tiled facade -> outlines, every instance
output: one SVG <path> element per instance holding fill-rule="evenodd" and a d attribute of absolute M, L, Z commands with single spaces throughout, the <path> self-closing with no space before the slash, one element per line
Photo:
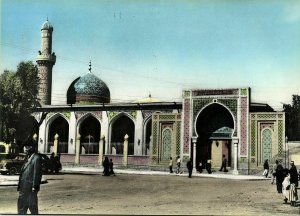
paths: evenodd
<path fill-rule="evenodd" d="M 50 105 L 37 108 L 33 115 L 37 121 L 43 120 L 39 130 L 38 148 L 40 152 L 50 153 L 50 144 L 54 147 L 53 136 L 55 132 L 63 134 L 58 139 L 58 146 L 65 146 L 64 151 L 61 155 L 61 162 L 66 163 L 73 163 L 87 165 L 97 165 L 104 154 L 114 159 L 115 165 L 122 165 L 158 167 L 167 167 L 169 158 L 181 157 L 184 167 L 187 160 L 192 158 L 195 163 L 203 152 L 199 146 L 205 137 L 207 142 L 205 146 L 215 160 L 213 164 L 218 164 L 224 151 L 231 161 L 229 165 L 234 173 L 243 173 L 248 174 L 256 169 L 260 169 L 265 159 L 273 161 L 278 158 L 282 161 L 285 148 L 285 117 L 283 112 L 250 112 L 251 102 L 250 88 L 206 89 L 199 89 L 183 90 L 182 101 L 178 103 L 172 102 L 156 102 L 150 95 L 148 101 L 139 102 L 114 104 L 110 103 L 110 91 L 104 82 L 91 73 L 91 64 L 90 73 L 74 80 L 71 84 L 67 94 L 67 101 L 72 105 L 58 106 L 51 106 L 52 68 L 56 61 L 55 55 L 52 51 L 52 36 L 53 28 L 47 20 L 42 27 L 42 49 L 37 58 L 37 62 L 39 71 L 38 75 L 41 80 L 39 92 L 39 97 L 43 105 Z M 119 140 L 112 144 L 113 130 L 114 124 L 123 125 L 132 127 L 132 132 L 128 140 L 128 146 L 133 150 L 124 160 L 123 156 L 124 140 Z M 90 133 L 85 134 L 88 138 L 97 139 L 93 144 L 93 153 L 85 153 L 78 142 L 83 142 L 79 132 L 83 125 L 93 132 L 94 138 Z M 206 120 L 206 124 L 210 124 L 209 118 L 212 114 L 206 110 L 215 110 L 216 114 L 220 111 L 227 117 L 220 116 L 219 122 L 215 122 L 210 127 L 221 126 L 209 135 L 205 134 L 208 130 L 209 126 L 199 123 L 200 116 Z M 59 125 L 53 126 L 58 119 L 63 126 Z M 89 128 L 90 121 L 94 124 L 96 128 Z M 212 142 L 209 147 L 207 139 Z M 96 100 L 87 101 L 93 98 L 99 98 Z M 203 136 L 199 137 L 200 130 Z M 75 98 L 75 103 L 70 102 Z M 205 126 L 206 132 L 202 131 Z M 79 106 L 76 101 L 80 101 Z M 97 128 L 97 132 L 92 131 Z"/>

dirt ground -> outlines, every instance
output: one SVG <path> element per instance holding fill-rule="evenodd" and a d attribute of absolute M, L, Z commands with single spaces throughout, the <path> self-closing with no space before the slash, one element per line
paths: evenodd
<path fill-rule="evenodd" d="M 87 175 L 62 174 L 45 176 L 48 180 L 48 184 L 43 184 L 39 195 L 39 206 L 40 214 L 98 214 L 161 215 L 262 215 L 275 215 L 300 214 L 300 202 L 297 207 L 292 207 L 283 203 L 283 199 L 282 195 L 276 192 L 276 186 L 270 184 L 270 181 L 245 181 L 195 177 L 190 179 L 186 177 L 178 176 L 129 175 L 123 174 L 107 177 L 100 175 Z M 18 194 L 15 187 L 0 187 L 0 214 L 17 214 L 16 206 Z"/>

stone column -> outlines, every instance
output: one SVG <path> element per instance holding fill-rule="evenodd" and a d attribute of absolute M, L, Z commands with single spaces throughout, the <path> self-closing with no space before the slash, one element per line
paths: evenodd
<path fill-rule="evenodd" d="M 126 168 L 128 164 L 128 140 L 129 136 L 126 134 L 124 138 L 124 142 L 123 155 L 123 164 Z"/>
<path fill-rule="evenodd" d="M 196 149 L 197 137 L 192 137 L 193 149 L 193 171 L 195 174 L 197 170 L 196 169 Z"/>
<path fill-rule="evenodd" d="M 75 164 L 78 164 L 76 165 L 80 164 L 80 140 L 81 136 L 82 135 L 78 134 L 76 139 L 75 154 Z"/>
<path fill-rule="evenodd" d="M 102 135 L 99 142 L 99 150 L 98 163 L 101 167 L 102 166 L 103 158 L 103 148 L 105 137 L 106 136 Z"/>
<path fill-rule="evenodd" d="M 238 171 L 238 142 L 239 142 L 238 138 L 233 138 L 232 140 L 234 147 L 234 168 L 232 173 L 236 175 L 239 174 Z"/>
<path fill-rule="evenodd" d="M 56 156 L 57 156 L 58 148 L 58 144 L 59 140 L 58 142 L 59 135 L 56 133 L 54 137 L 54 140 L 53 151 L 55 155 Z"/>

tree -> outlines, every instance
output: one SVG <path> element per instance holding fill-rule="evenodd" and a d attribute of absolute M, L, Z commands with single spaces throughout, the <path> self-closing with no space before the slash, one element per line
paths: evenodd
<path fill-rule="evenodd" d="M 286 119 L 286 136 L 287 136 L 289 140 L 293 141 L 300 140 L 300 96 L 298 95 L 293 95 L 292 98 L 292 105 L 288 104 L 284 104 L 283 107 L 285 113 Z"/>
<path fill-rule="evenodd" d="M 38 105 L 37 95 L 38 93 L 38 86 L 39 82 L 37 66 L 32 63 L 31 61 L 19 63 L 18 67 L 16 72 L 5 70 L 0 76 L 0 140 L 7 142 L 11 142 L 14 138 L 19 142 L 24 142 L 31 134 L 34 126 L 29 124 L 33 118 L 31 115 L 32 113 L 32 109 Z"/>

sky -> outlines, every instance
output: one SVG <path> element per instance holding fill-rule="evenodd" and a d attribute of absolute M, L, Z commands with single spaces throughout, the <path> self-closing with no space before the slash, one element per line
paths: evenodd
<path fill-rule="evenodd" d="M 15 71 L 20 61 L 35 61 L 41 46 L 41 27 L 47 18 L 54 28 L 53 35 L 53 50 L 58 58 L 53 68 L 52 91 L 52 104 L 65 104 L 67 90 L 72 81 L 88 72 L 90 60 L 92 64 L 92 72 L 106 83 L 110 90 L 112 102 L 127 102 L 151 96 L 164 101 L 181 101 L 183 89 L 210 89 L 251 87 L 251 102 L 267 103 L 277 110 L 282 110 L 282 103 L 291 103 L 293 93 L 300 95 L 300 1 L 284 0 L 280 1 L 232 0 L 171 1 L 135 0 L 114 1 L 88 0 L 1 0 L 0 73 L 6 69 Z"/>

